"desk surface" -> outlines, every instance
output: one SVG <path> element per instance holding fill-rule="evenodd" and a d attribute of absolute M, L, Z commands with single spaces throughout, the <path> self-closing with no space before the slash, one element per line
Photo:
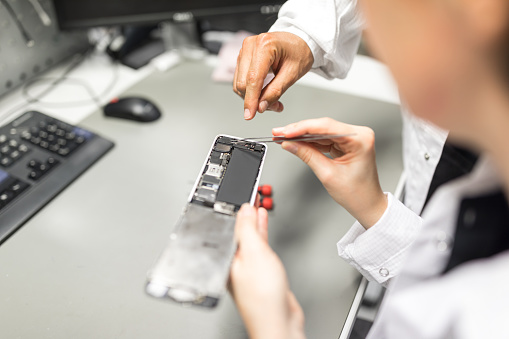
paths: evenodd
<path fill-rule="evenodd" d="M 1 338 L 245 338 L 246 334 L 231 298 L 226 296 L 215 311 L 187 308 L 150 298 L 144 294 L 145 275 L 163 248 L 182 208 L 215 135 L 222 133 L 240 136 L 269 135 L 271 127 L 279 126 L 305 118 L 328 116 L 351 123 L 370 125 L 377 133 L 377 154 L 383 189 L 393 190 L 402 169 L 399 108 L 395 105 L 299 85 L 289 90 L 284 99 L 285 114 L 266 113 L 249 122 L 243 121 L 241 100 L 235 97 L 229 85 L 213 84 L 210 79 L 212 69 L 201 63 L 187 62 L 165 73 L 155 73 L 128 90 L 126 94 L 139 94 L 154 100 L 164 112 L 163 118 L 151 125 L 105 118 L 98 112 L 83 121 L 83 125 L 114 141 L 117 146 L 49 204 L 0 247 L 0 300 Z M 276 209 L 270 215 L 270 237 L 272 245 L 287 267 L 290 283 L 306 314 L 306 330 L 309 338 L 337 338 L 357 288 L 358 274 L 337 256 L 335 244 L 354 221 L 344 210 L 335 204 L 309 169 L 298 160 L 275 145 L 270 144 L 261 183 L 273 184 Z"/>

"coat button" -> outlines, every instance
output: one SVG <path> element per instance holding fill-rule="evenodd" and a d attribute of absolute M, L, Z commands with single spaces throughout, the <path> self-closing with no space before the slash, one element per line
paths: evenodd
<path fill-rule="evenodd" d="M 389 270 L 383 267 L 383 269 L 382 267 L 379 271 L 379 274 L 383 277 L 387 277 L 389 274 Z"/>
<path fill-rule="evenodd" d="M 443 252 L 447 250 L 448 249 L 448 245 L 447 242 L 443 241 L 439 241 L 437 244 L 437 249 L 439 252 Z"/>
<path fill-rule="evenodd" d="M 443 252 L 447 250 L 449 247 L 450 240 L 446 233 L 443 231 L 439 231 L 436 235 L 436 247 L 439 252 Z"/>

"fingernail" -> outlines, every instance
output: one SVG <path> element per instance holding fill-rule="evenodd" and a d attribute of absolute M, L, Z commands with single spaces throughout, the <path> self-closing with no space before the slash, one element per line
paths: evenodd
<path fill-rule="evenodd" d="M 243 216 L 251 216 L 255 215 L 255 213 L 254 208 L 247 203 L 244 203 L 241 207 L 238 213 Z"/>
<path fill-rule="evenodd" d="M 298 150 L 298 147 L 296 143 L 294 142 L 283 142 L 282 147 L 285 150 L 293 154 L 296 154 Z"/>
<path fill-rule="evenodd" d="M 262 101 L 259 105 L 259 112 L 262 113 L 266 111 L 268 107 L 268 102 L 264 100 L 265 101 Z"/>
<path fill-rule="evenodd" d="M 276 102 L 272 104 L 268 107 L 268 110 L 275 111 L 273 112 L 278 112 L 278 113 L 282 111 L 282 109 L 283 105 L 278 102 Z"/>
<path fill-rule="evenodd" d="M 273 128 L 272 131 L 273 135 L 282 135 L 284 132 L 285 128 L 283 127 L 275 127 L 277 128 Z"/>
<path fill-rule="evenodd" d="M 246 120 L 250 118 L 251 116 L 250 110 L 249 109 L 245 109 L 244 113 L 244 117 Z"/>

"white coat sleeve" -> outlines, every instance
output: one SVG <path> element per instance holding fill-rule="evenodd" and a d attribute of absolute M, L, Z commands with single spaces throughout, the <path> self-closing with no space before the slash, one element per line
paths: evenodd
<path fill-rule="evenodd" d="M 357 0 L 288 0 L 282 7 L 279 13 L 278 19 L 271 28 L 269 32 L 287 32 L 297 35 L 307 43 L 312 52 L 314 59 L 312 70 L 322 76 L 329 78 L 345 78 L 350 68 L 359 46 L 363 22 L 357 7 Z"/>
<path fill-rule="evenodd" d="M 382 331 L 377 333 L 384 333 L 386 338 L 404 338 L 423 339 L 440 338 L 465 339 L 484 338 L 497 339 L 508 338 L 509 333 L 507 323 L 509 316 L 509 289 L 507 285 L 509 278 L 509 250 L 491 258 L 472 261 L 461 265 L 444 275 L 423 281 L 415 285 L 391 294 L 384 306 L 385 315 L 392 320 L 378 324 Z"/>
<path fill-rule="evenodd" d="M 411 245 L 415 239 L 422 224 L 422 220 L 419 216 L 409 209 L 390 193 L 386 193 L 388 198 L 388 207 L 378 222 L 367 230 L 361 224 L 356 222 L 337 244 L 339 255 L 358 270 L 364 276 L 370 281 L 375 281 L 386 286 L 389 280 L 400 272 L 405 257 Z"/>

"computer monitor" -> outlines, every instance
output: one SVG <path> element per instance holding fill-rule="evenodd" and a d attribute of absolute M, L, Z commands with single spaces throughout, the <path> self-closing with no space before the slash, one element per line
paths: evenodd
<path fill-rule="evenodd" d="M 155 0 L 53 0 L 60 28 L 64 29 L 83 28 L 89 27 L 134 24 L 151 24 L 169 20 L 178 21 L 185 21 L 229 14 L 237 14 L 258 12 L 263 14 L 274 15 L 279 9 L 284 0 Z"/>

